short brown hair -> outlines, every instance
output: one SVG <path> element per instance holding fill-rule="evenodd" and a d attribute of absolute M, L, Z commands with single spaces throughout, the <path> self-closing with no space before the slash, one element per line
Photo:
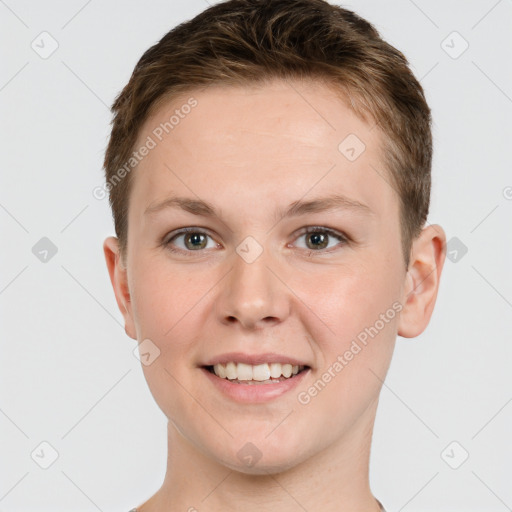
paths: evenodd
<path fill-rule="evenodd" d="M 315 79 L 333 87 L 361 118 L 376 123 L 384 135 L 383 151 L 385 172 L 375 169 L 396 191 L 400 199 L 400 217 L 402 246 L 405 263 L 408 268 L 412 241 L 419 235 L 428 215 L 430 199 L 432 150 L 431 115 L 421 86 L 412 73 L 403 54 L 381 39 L 373 25 L 350 11 L 322 0 L 229 0 L 210 7 L 189 21 L 182 23 L 170 31 L 156 44 L 146 51 L 136 65 L 129 81 L 113 103 L 112 130 L 104 161 L 105 171 L 115 228 L 122 255 L 126 254 L 128 229 L 127 222 L 131 180 L 129 173 L 115 183 L 116 172 L 129 160 L 141 128 L 147 118 L 165 100 L 169 100 L 184 92 L 213 84 L 242 85 L 261 83 L 274 79 Z"/>

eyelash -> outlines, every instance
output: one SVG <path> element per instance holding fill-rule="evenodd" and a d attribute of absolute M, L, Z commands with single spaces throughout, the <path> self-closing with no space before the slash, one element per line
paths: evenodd
<path fill-rule="evenodd" d="M 174 235 L 170 238 L 163 240 L 162 245 L 167 248 L 170 252 L 187 255 L 187 257 L 192 256 L 196 253 L 204 252 L 206 249 L 190 250 L 185 250 L 172 247 L 171 243 L 181 236 L 189 233 L 200 234 L 204 234 L 213 239 L 209 233 L 201 228 L 190 227 L 181 229 L 174 233 Z M 296 239 L 302 236 L 314 233 L 323 233 L 338 239 L 342 245 L 347 245 L 350 241 L 349 237 L 340 232 L 337 231 L 330 228 L 319 226 L 310 226 L 301 231 L 297 236 Z M 311 249 L 302 249 L 307 251 L 309 256 L 313 254 L 324 254 L 333 252 L 334 248 L 317 250 Z"/>

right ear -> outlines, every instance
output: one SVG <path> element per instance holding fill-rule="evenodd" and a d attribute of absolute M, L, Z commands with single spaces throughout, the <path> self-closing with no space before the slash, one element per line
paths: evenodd
<path fill-rule="evenodd" d="M 123 265 L 119 247 L 119 242 L 118 238 L 112 236 L 105 239 L 103 246 L 106 262 L 111 281 L 119 309 L 123 315 L 125 323 L 125 331 L 128 336 L 136 341 L 137 337 L 135 332 L 127 274 L 127 268 Z"/>

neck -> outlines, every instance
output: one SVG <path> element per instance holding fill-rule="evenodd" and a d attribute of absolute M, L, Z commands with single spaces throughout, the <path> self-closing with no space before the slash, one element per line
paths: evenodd
<path fill-rule="evenodd" d="M 138 508 L 138 512 L 173 512 L 177 511 L 202 512 L 235 512 L 242 509 L 246 512 L 295 512 L 302 509 L 312 512 L 346 512 L 355 510 L 367 512 L 380 512 L 380 508 L 369 487 L 369 462 L 370 448 L 377 403 L 375 403 L 344 437 L 315 455 L 285 471 L 269 471 L 263 475 L 248 474 L 232 470 L 200 452 L 192 443 L 178 432 L 172 422 L 168 422 L 168 463 L 166 476 L 160 489 L 148 502 Z"/>

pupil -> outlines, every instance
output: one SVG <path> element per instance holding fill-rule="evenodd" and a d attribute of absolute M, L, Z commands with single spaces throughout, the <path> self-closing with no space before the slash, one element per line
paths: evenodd
<path fill-rule="evenodd" d="M 193 249 L 201 248 L 204 247 L 204 243 L 200 243 L 204 242 L 205 236 L 202 234 L 198 233 L 194 233 L 187 236 L 187 247 Z M 198 241 L 200 245 L 195 244 L 197 243 Z"/>
<path fill-rule="evenodd" d="M 327 235 L 320 233 L 311 233 L 309 238 L 313 243 L 312 249 L 313 248 L 323 248 L 327 246 Z M 316 245 L 318 243 L 321 245 Z"/>

